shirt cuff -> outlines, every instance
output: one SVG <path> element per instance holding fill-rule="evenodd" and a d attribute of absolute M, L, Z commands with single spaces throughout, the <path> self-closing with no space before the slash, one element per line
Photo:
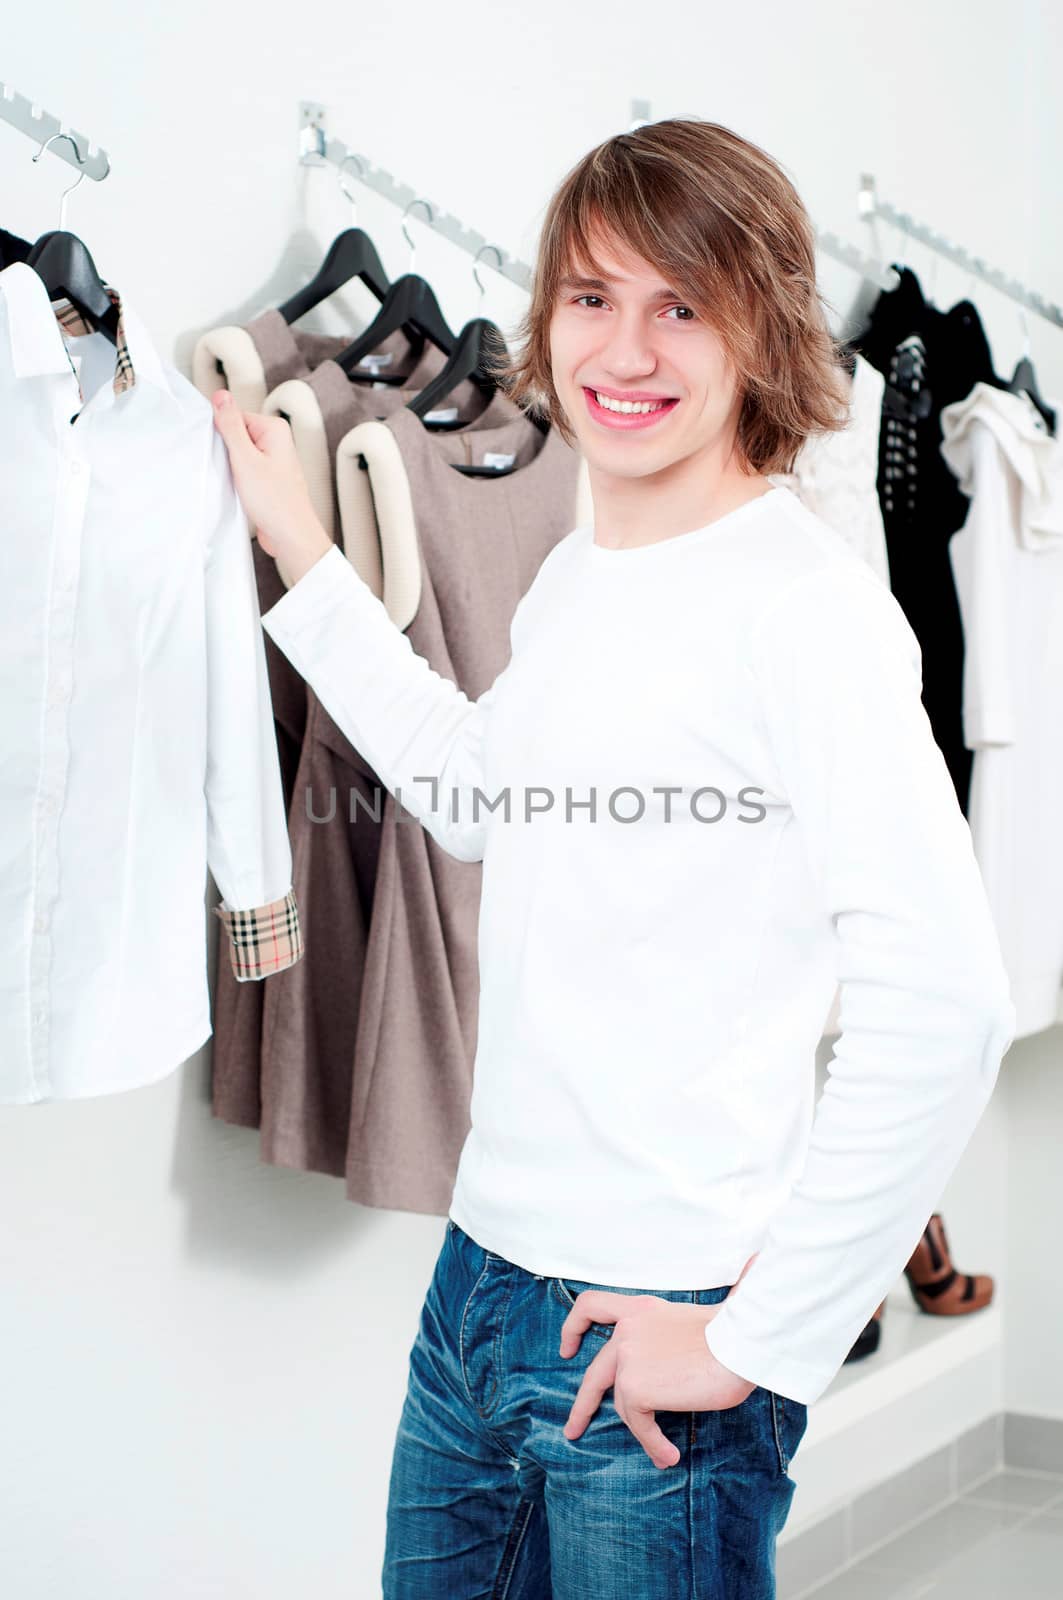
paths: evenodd
<path fill-rule="evenodd" d="M 238 982 L 260 979 L 292 966 L 305 953 L 294 889 L 290 889 L 284 897 L 266 905 L 246 910 L 234 910 L 223 902 L 212 909 L 222 922 L 229 939 L 232 970 Z"/>
<path fill-rule="evenodd" d="M 733 1327 L 723 1302 L 716 1316 L 705 1325 L 704 1337 L 711 1354 L 732 1372 L 746 1381 L 808 1406 L 821 1396 L 836 1374 L 834 1369 L 811 1367 L 806 1363 L 788 1358 L 764 1343 L 744 1336 Z"/>
<path fill-rule="evenodd" d="M 343 586 L 358 588 L 358 576 L 340 547 L 334 543 L 331 549 L 320 556 L 271 608 L 262 614 L 262 623 L 267 633 L 280 645 L 284 639 L 295 636 L 310 623 L 316 625 L 324 613 L 336 606 Z"/>

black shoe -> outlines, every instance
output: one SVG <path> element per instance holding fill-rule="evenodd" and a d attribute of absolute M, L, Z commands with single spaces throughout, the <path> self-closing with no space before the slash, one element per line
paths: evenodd
<path fill-rule="evenodd" d="M 883 1301 L 854 1343 L 843 1364 L 861 1359 L 874 1352 L 879 1347 L 881 1332 L 881 1319 L 887 1302 Z"/>

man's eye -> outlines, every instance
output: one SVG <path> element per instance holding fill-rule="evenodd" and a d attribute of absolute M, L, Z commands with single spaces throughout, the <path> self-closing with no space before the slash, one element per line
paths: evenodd
<path fill-rule="evenodd" d="M 597 300 L 604 304 L 600 297 L 594 294 L 586 294 L 577 297 L 576 303 L 589 300 Z"/>
<path fill-rule="evenodd" d="M 688 313 L 688 316 L 676 320 L 688 320 L 696 318 L 696 314 L 690 307 L 684 306 L 675 306 L 668 309 L 682 311 Z"/>

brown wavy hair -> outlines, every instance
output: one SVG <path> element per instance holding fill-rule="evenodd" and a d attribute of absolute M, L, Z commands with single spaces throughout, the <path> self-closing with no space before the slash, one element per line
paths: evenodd
<path fill-rule="evenodd" d="M 570 444 L 575 442 L 552 381 L 548 332 L 563 276 L 579 271 L 604 275 L 589 253 L 591 235 L 615 238 L 654 266 L 717 332 L 733 365 L 742 398 L 736 443 L 747 471 L 788 473 L 805 438 L 845 427 L 851 390 L 843 366 L 845 345 L 833 337 L 815 280 L 815 231 L 796 189 L 777 162 L 758 147 L 720 124 L 678 116 L 611 137 L 591 150 L 567 174 L 549 202 L 541 233 L 530 304 L 517 329 L 520 355 L 494 364 L 495 377 L 516 404 L 549 420 Z"/>

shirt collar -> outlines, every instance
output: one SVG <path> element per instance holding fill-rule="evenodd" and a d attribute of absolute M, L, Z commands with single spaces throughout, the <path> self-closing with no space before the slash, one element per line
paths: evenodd
<path fill-rule="evenodd" d="M 115 371 L 113 381 L 113 389 L 116 396 L 135 386 L 136 374 L 128 348 L 121 298 L 110 285 L 104 285 L 113 305 L 118 309 L 119 314 L 117 327 Z M 51 303 L 56 320 L 65 332 L 76 337 L 85 336 L 95 331 L 92 325 L 72 302 L 63 297 Z"/>
<path fill-rule="evenodd" d="M 7 303 L 11 366 L 16 377 L 23 377 L 70 372 L 71 366 L 61 329 L 77 335 L 93 331 L 69 300 L 50 301 L 45 284 L 26 263 L 15 263 L 0 272 L 0 289 Z M 113 382 L 115 396 L 145 380 L 170 397 L 175 398 L 166 371 L 140 318 L 109 284 L 106 290 L 119 311 L 115 372 Z"/>

